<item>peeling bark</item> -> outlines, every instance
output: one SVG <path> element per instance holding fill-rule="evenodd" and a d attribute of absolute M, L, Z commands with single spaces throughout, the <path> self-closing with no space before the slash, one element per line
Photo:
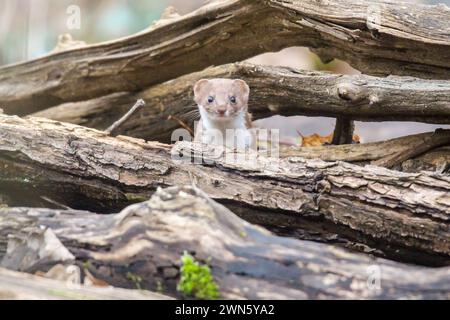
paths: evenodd
<path fill-rule="evenodd" d="M 141 279 L 140 286 L 146 289 L 162 288 L 164 294 L 181 297 L 175 288 L 180 276 L 181 255 L 186 251 L 191 253 L 197 261 L 210 265 L 214 279 L 218 284 L 221 297 L 227 299 L 243 298 L 248 299 L 395 299 L 450 299 L 450 267 L 435 269 L 407 265 L 381 259 L 374 259 L 365 255 L 353 254 L 333 246 L 275 236 L 260 228 L 246 223 L 223 206 L 212 201 L 204 192 L 192 187 L 174 187 L 157 191 L 149 201 L 131 206 L 116 215 L 97 215 L 86 212 L 62 211 L 52 211 L 48 209 L 0 209 L 0 239 L 4 239 L 6 231 L 12 233 L 40 225 L 51 229 L 75 256 L 78 264 L 86 265 L 94 276 L 113 285 L 123 287 L 134 287 L 135 283 L 126 274 L 132 274 Z M 379 277 L 375 284 L 369 278 L 375 271 Z"/>
<path fill-rule="evenodd" d="M 280 227 L 303 228 L 321 234 L 336 234 L 362 242 L 398 257 L 403 252 L 412 262 L 432 264 L 448 264 L 450 252 L 449 232 L 450 181 L 448 175 L 427 172 L 415 173 L 404 173 L 373 166 L 362 167 L 345 163 L 297 158 L 277 159 L 260 156 L 253 160 L 233 161 L 224 156 L 224 149 L 183 142 L 172 146 L 120 136 L 115 139 L 102 132 L 73 125 L 34 118 L 26 120 L 0 115 L 0 193 L 17 200 L 12 205 L 36 205 L 44 196 L 69 207 L 104 212 L 114 211 L 132 202 L 145 200 L 158 187 L 195 183 L 211 197 L 230 206 L 236 212 L 252 222 Z M 193 155 L 198 164 L 174 161 L 181 153 L 187 161 Z M 243 156 L 235 152 L 236 157 Z"/>
<path fill-rule="evenodd" d="M 293 46 L 306 46 L 312 48 L 324 61 L 339 57 L 365 73 L 386 75 L 393 74 L 449 79 L 450 71 L 450 42 L 449 37 L 450 9 L 443 4 L 434 6 L 414 4 L 404 6 L 388 1 L 361 1 L 357 2 L 337 0 L 322 1 L 306 0 L 228 0 L 213 2 L 187 15 L 163 21 L 155 26 L 135 35 L 114 41 L 54 53 L 35 60 L 0 68 L 0 104 L 7 113 L 22 115 L 67 102 L 85 100 L 121 91 L 136 91 L 212 65 L 241 61 L 261 53 L 274 51 Z"/>
<path fill-rule="evenodd" d="M 145 99 L 146 106 L 129 119 L 118 132 L 125 135 L 163 142 L 170 142 L 172 132 L 181 126 L 180 121 L 191 127 L 199 117 L 193 98 L 192 87 L 198 79 L 219 77 L 232 78 L 241 78 L 248 82 L 251 89 L 249 108 L 255 120 L 279 114 L 284 116 L 303 115 L 312 116 L 345 117 L 362 121 L 414 121 L 432 123 L 450 124 L 450 82 L 444 81 L 397 77 L 380 78 L 362 75 L 340 75 L 321 72 L 311 72 L 279 67 L 257 66 L 246 63 L 237 63 L 207 69 L 203 71 L 187 75 L 159 85 L 154 86 L 138 93 L 118 93 L 91 100 L 65 104 L 36 113 L 37 116 L 78 124 L 99 129 L 105 129 L 134 104 L 137 99 Z"/>

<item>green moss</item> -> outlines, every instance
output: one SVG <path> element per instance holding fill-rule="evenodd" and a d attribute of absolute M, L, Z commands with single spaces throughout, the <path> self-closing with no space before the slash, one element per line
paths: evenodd
<path fill-rule="evenodd" d="M 219 298 L 219 294 L 218 287 L 214 280 L 208 265 L 201 265 L 191 256 L 186 251 L 182 257 L 181 278 L 179 284 L 178 282 L 177 290 L 181 292 L 185 295 L 199 299 L 210 299 L 210 300 Z"/>
<path fill-rule="evenodd" d="M 323 63 L 320 58 L 316 55 L 313 55 L 314 70 L 325 71 L 332 71 L 338 67 L 339 62 L 335 59 L 327 63 Z"/>
<path fill-rule="evenodd" d="M 83 262 L 83 268 L 90 270 L 92 267 L 91 262 L 88 260 L 87 260 Z"/>
<path fill-rule="evenodd" d="M 142 278 L 140 276 L 130 272 L 127 272 L 126 277 L 135 284 L 137 290 L 142 290 L 141 281 L 142 283 Z"/>

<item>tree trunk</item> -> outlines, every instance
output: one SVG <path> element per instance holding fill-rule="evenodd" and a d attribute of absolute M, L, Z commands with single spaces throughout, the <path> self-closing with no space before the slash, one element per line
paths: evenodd
<path fill-rule="evenodd" d="M 333 0 L 322 2 L 311 0 L 227 0 L 213 2 L 185 16 L 161 21 L 154 26 L 138 34 L 115 41 L 59 52 L 31 61 L 0 68 L 0 105 L 9 113 L 23 115 L 66 102 L 85 100 L 121 91 L 135 91 L 214 65 L 244 60 L 258 54 L 293 46 L 306 46 L 312 48 L 325 62 L 337 57 L 346 61 L 365 73 L 386 75 L 395 74 L 448 79 L 450 75 L 450 44 L 448 32 L 450 21 L 450 10 L 444 4 L 436 6 L 413 4 L 404 7 L 389 1 L 367 1 Z"/>
<path fill-rule="evenodd" d="M 145 200 L 159 187 L 195 183 L 211 197 L 230 206 L 237 213 L 254 223 L 303 229 L 324 239 L 334 234 L 369 245 L 397 258 L 428 264 L 448 264 L 450 252 L 449 234 L 450 180 L 448 175 L 427 172 L 415 173 L 404 173 L 373 166 L 362 167 L 346 163 L 296 158 L 278 159 L 259 156 L 256 161 L 244 160 L 239 152 L 233 153 L 240 161 L 235 161 L 224 154 L 224 149 L 185 142 L 179 143 L 171 150 L 172 146 L 120 136 L 113 138 L 100 131 L 44 119 L 24 119 L 0 115 L 0 193 L 10 200 L 10 205 L 48 205 L 49 200 L 54 204 L 103 212 L 115 211 L 132 202 Z M 191 163 L 191 159 L 201 164 Z"/>
<path fill-rule="evenodd" d="M 121 134 L 163 142 L 170 142 L 172 132 L 184 124 L 192 128 L 195 120 L 199 118 L 198 109 L 193 100 L 193 86 L 199 79 L 216 77 L 241 78 L 248 82 L 251 89 L 249 108 L 255 120 L 278 114 L 286 116 L 300 115 L 336 117 L 348 117 L 355 120 L 366 121 L 414 121 L 432 123 L 450 124 L 450 82 L 444 81 L 396 77 L 380 78 L 362 75 L 340 75 L 321 72 L 311 72 L 279 67 L 257 66 L 246 63 L 237 63 L 207 69 L 203 71 L 180 77 L 169 82 L 154 86 L 138 93 L 117 93 L 96 99 L 74 103 L 68 103 L 36 113 L 35 115 L 60 121 L 78 124 L 99 129 L 105 129 L 133 105 L 140 97 L 146 101 L 146 107 L 139 111 L 118 130 Z"/>
<path fill-rule="evenodd" d="M 98 215 L 86 212 L 68 211 L 52 211 L 48 209 L 0 209 L 0 240 L 5 241 L 7 234 L 20 235 L 26 230 L 49 228 L 73 255 L 76 264 L 84 266 L 95 277 L 112 285 L 122 287 L 135 287 L 137 281 L 141 288 L 161 291 L 165 294 L 181 297 L 181 293 L 176 291 L 176 285 L 180 278 L 180 259 L 184 251 L 192 254 L 196 260 L 210 266 L 214 280 L 218 285 L 221 298 L 230 299 L 240 298 L 253 299 L 299 299 L 362 298 L 391 299 L 395 298 L 450 299 L 450 267 L 435 269 L 407 265 L 347 252 L 333 246 L 275 236 L 260 228 L 249 224 L 237 217 L 229 210 L 213 201 L 197 188 L 187 187 L 174 187 L 157 191 L 149 201 L 131 206 L 116 215 Z M 20 247 L 11 243 L 6 259 L 15 254 L 14 248 L 22 252 L 26 246 L 33 251 L 33 246 L 28 244 L 26 238 Z"/>

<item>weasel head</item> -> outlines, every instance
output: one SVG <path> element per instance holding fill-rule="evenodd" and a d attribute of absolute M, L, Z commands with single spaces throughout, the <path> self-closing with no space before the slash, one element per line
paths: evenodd
<path fill-rule="evenodd" d="M 227 121 L 247 112 L 249 95 L 250 90 L 245 81 L 238 79 L 226 79 L 218 78 L 216 79 L 203 79 L 198 81 L 194 86 L 194 98 L 200 109 L 201 114 L 207 115 L 210 119 L 218 121 Z"/>

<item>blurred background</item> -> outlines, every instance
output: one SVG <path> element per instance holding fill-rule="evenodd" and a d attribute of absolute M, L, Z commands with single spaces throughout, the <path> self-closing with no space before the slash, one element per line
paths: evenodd
<path fill-rule="evenodd" d="M 60 34 L 69 33 L 76 39 L 91 43 L 111 40 L 138 32 L 146 28 L 159 18 L 164 9 L 169 6 L 174 6 L 179 14 L 184 14 L 196 9 L 205 3 L 204 0 L 72 0 L 0 0 L 0 65 L 5 65 L 38 57 L 46 54 L 54 48 Z M 339 73 L 353 74 L 358 72 L 342 61 L 334 61 L 326 65 L 322 64 L 318 57 L 305 48 L 287 48 L 277 53 L 267 53 L 248 60 L 254 63 L 270 65 L 279 65 L 311 70 L 326 70 Z M 298 131 L 305 135 L 316 133 L 327 135 L 333 131 L 334 119 L 323 118 L 293 117 L 288 118 L 278 116 L 258 121 L 265 127 L 280 128 L 283 136 L 295 138 Z M 356 122 L 356 133 L 362 137 L 363 142 L 377 141 L 409 134 L 434 130 L 437 127 L 450 127 L 441 125 L 437 126 L 417 123 L 399 122 L 364 123 Z M 67 18 L 78 9 L 81 17 L 79 27 L 72 25 L 67 25 Z M 433 4 L 440 3 L 450 4 L 450 0 L 402 0 L 406 2 L 417 2 Z"/>

